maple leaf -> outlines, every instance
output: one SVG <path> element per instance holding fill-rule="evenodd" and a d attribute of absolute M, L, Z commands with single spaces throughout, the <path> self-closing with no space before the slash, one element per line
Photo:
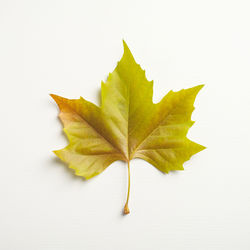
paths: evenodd
<path fill-rule="evenodd" d="M 194 109 L 193 104 L 198 93 L 203 86 L 201 85 L 176 92 L 170 91 L 160 102 L 156 104 L 152 102 L 153 90 L 153 81 L 148 81 L 145 76 L 145 71 L 141 69 L 140 65 L 136 63 L 126 43 L 123 40 L 124 52 L 122 59 L 118 63 L 113 73 L 109 74 L 106 83 L 102 82 L 101 91 L 101 106 L 99 107 L 81 97 L 78 99 L 68 99 L 55 95 L 51 95 L 58 105 L 60 109 L 60 118 L 64 126 L 64 131 L 69 139 L 69 145 L 62 149 L 53 151 L 60 159 L 68 164 L 70 168 L 74 169 L 76 175 L 81 176 L 88 179 L 99 174 L 113 162 L 119 160 L 124 161 L 128 163 L 128 189 L 127 200 L 123 210 L 125 214 L 129 213 L 128 203 L 130 188 L 130 160 L 137 158 L 145 160 L 161 171 L 167 173 L 172 170 L 183 170 L 183 163 L 196 153 L 204 149 L 205 147 L 193 142 L 186 137 L 188 130 L 194 123 L 191 119 L 191 115 Z"/>

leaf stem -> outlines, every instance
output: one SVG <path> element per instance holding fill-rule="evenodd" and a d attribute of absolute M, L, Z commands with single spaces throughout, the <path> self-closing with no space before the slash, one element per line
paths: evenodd
<path fill-rule="evenodd" d="M 128 204 L 130 192 L 130 161 L 128 161 L 128 166 L 127 164 L 128 168 L 128 187 L 127 198 L 124 208 L 124 214 L 129 214 L 130 212 L 129 207 L 128 209 Z"/>

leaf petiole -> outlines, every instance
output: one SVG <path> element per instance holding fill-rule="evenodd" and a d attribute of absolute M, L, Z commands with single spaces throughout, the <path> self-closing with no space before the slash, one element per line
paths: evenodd
<path fill-rule="evenodd" d="M 129 207 L 128 209 L 128 204 L 130 192 L 130 161 L 128 161 L 128 166 L 127 164 L 128 168 L 128 187 L 127 198 L 124 208 L 124 214 L 129 214 L 130 212 Z"/>

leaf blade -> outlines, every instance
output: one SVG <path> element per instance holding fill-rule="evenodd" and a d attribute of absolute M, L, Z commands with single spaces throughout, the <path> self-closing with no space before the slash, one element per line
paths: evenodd
<path fill-rule="evenodd" d="M 162 171 L 167 173 L 172 170 L 179 170 L 183 168 L 182 166 L 185 161 L 189 160 L 191 156 L 206 148 L 189 140 L 186 136 L 189 129 L 194 123 L 191 119 L 191 116 L 194 109 L 193 104 L 198 93 L 204 85 L 199 85 L 190 89 L 186 89 L 176 92 L 170 91 L 156 106 L 156 114 L 154 114 L 155 120 L 153 121 L 148 134 L 139 144 L 133 154 L 133 158 L 140 158 L 147 161 Z"/>
<path fill-rule="evenodd" d="M 70 100 L 56 95 L 51 95 L 58 105 L 60 109 L 60 112 L 59 116 L 64 126 L 64 131 L 66 134 L 69 141 L 69 145 L 61 150 L 54 151 L 59 158 L 69 164 L 71 168 L 75 169 L 77 175 L 80 175 L 88 179 L 102 172 L 108 165 L 117 160 L 125 160 L 124 156 L 115 145 L 111 142 L 104 125 L 103 125 L 101 113 L 99 108 L 93 104 L 88 102 L 82 98 Z M 84 169 L 89 169 L 89 171 L 84 171 Z M 88 167 L 92 166 L 92 168 Z"/>

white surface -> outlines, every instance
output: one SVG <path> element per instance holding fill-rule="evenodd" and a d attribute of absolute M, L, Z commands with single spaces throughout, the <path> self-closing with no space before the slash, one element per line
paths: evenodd
<path fill-rule="evenodd" d="M 1 91 L 0 106 L 1 114 L 0 235 L 0 249 L 7 250 L 67 250 L 97 250 L 154 249 L 161 250 L 199 249 L 250 250 L 250 166 L 249 162 L 250 148 L 250 22 L 250 1 L 165 1 L 67 1 L 57 0 L 26 1 L 0 0 L 0 77 Z M 121 212 L 126 198 L 127 180 L 127 170 L 124 164 L 116 162 L 100 175 L 87 182 L 73 175 L 53 154 L 52 150 L 64 147 L 68 143 L 62 133 L 62 126 L 57 118 L 58 110 L 48 93 L 54 93 L 70 98 L 77 98 L 81 95 L 91 101 L 98 103 L 100 84 L 114 68 L 123 53 L 122 42 L 124 37 L 137 61 L 146 71 L 148 79 L 154 79 L 154 100 L 158 101 L 169 89 L 177 90 L 205 83 L 206 85 L 197 98 L 193 119 L 197 121 L 189 133 L 189 138 L 208 147 L 185 164 L 185 171 L 164 175 L 144 161 L 136 160 L 131 162 L 131 184 L 130 215 L 122 217 Z"/>

